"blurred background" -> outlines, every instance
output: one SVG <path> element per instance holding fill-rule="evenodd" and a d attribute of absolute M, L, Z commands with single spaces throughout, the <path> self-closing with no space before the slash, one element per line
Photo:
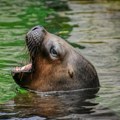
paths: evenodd
<path fill-rule="evenodd" d="M 11 69 L 16 66 L 20 66 L 27 63 L 29 58 L 28 59 L 27 50 L 25 46 L 25 36 L 28 30 L 32 27 L 38 25 L 42 25 L 50 32 L 58 35 L 68 41 L 86 57 L 95 67 L 98 73 L 101 85 L 99 93 L 91 100 L 94 101 L 101 106 L 103 106 L 110 109 L 115 115 L 120 116 L 120 55 L 120 0 L 34 0 L 36 1 L 30 0 L 0 0 L 0 104 L 5 104 L 12 99 L 13 101 L 8 105 L 16 106 L 13 99 L 18 95 L 19 91 L 22 95 L 24 93 L 15 83 L 11 76 Z M 10 112 L 9 109 L 12 109 L 7 106 L 7 108 L 3 105 L 0 108 L 3 112 L 0 112 L 1 119 L 5 117 Z M 107 112 L 102 108 L 100 108 L 98 114 L 102 116 L 102 115 L 106 113 L 106 119 L 104 115 L 103 119 L 107 120 L 110 115 L 108 111 Z M 20 90 L 16 90 L 17 87 Z M 94 119 L 99 119 L 99 117 L 98 117 Z M 37 119 L 36 117 L 31 119 Z M 54 115 L 51 118 L 54 116 L 54 119 L 56 119 Z M 25 99 L 30 99 L 29 97 Z M 29 93 L 26 94 L 29 96 Z M 8 109 L 8 111 L 4 110 Z"/>

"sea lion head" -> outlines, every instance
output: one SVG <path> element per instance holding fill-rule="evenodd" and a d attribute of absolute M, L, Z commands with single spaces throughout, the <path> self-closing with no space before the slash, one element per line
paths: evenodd
<path fill-rule="evenodd" d="M 35 90 L 44 91 L 65 90 L 75 89 L 82 88 L 94 88 L 99 87 L 99 82 L 98 77 L 96 71 L 90 62 L 89 62 L 78 52 L 70 45 L 66 41 L 59 37 L 46 31 L 44 27 L 40 26 L 36 26 L 33 28 L 27 33 L 26 38 L 26 43 L 28 50 L 29 51 L 31 60 L 30 59 L 30 64 L 26 65 L 22 67 L 16 67 L 12 72 L 13 77 L 16 83 L 22 87 L 31 89 Z"/>

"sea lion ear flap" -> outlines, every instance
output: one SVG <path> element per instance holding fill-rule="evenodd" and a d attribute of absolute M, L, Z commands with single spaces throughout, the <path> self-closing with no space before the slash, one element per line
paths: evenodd
<path fill-rule="evenodd" d="M 68 64 L 68 73 L 71 79 L 72 78 L 73 78 L 74 75 L 73 68 L 72 66 Z"/>

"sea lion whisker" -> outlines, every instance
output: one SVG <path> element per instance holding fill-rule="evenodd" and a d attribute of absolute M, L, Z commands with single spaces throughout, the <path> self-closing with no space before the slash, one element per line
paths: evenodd
<path fill-rule="evenodd" d="M 35 42 L 39 43 L 39 41 L 43 42 L 42 41 L 44 37 L 45 36 L 40 35 L 38 35 L 42 33 L 34 32 L 33 37 L 35 41 Z"/>
<path fill-rule="evenodd" d="M 29 49 L 31 46 L 35 46 L 35 45 L 31 37 L 30 40 L 27 44 Z"/>
<path fill-rule="evenodd" d="M 34 40 L 34 42 L 37 42 L 38 41 L 39 35 L 37 32 L 35 32 L 33 33 L 33 36 L 32 36 Z M 37 40 L 37 41 L 36 40 Z"/>
<path fill-rule="evenodd" d="M 31 44 L 29 43 L 33 42 L 33 38 L 29 38 L 29 42 L 28 40 L 27 44 Z"/>
<path fill-rule="evenodd" d="M 29 51 L 31 52 L 31 49 L 34 47 L 32 46 L 28 46 Z"/>
<path fill-rule="evenodd" d="M 29 52 L 33 51 L 34 46 L 28 46 Z"/>
<path fill-rule="evenodd" d="M 32 47 L 36 48 L 37 44 L 33 41 L 33 38 L 30 38 L 30 42 L 28 42 L 28 48 Z"/>
<path fill-rule="evenodd" d="M 31 48 L 33 45 L 32 41 L 29 45 L 28 43 L 28 48 Z"/>
<path fill-rule="evenodd" d="M 34 46 L 32 47 L 31 47 L 30 51 L 31 55 L 35 55 L 36 54 L 38 49 L 36 49 L 38 48 Z"/>
<path fill-rule="evenodd" d="M 35 48 L 34 46 L 31 46 L 29 49 L 30 52 L 33 52 Z"/>
<path fill-rule="evenodd" d="M 32 35 L 30 38 L 29 36 L 29 41 L 26 42 L 28 43 L 34 42 L 34 39 Z"/>
<path fill-rule="evenodd" d="M 37 46 L 38 45 L 36 41 L 38 39 L 34 38 L 29 38 L 29 42 L 27 43 L 29 48 L 29 46 Z"/>

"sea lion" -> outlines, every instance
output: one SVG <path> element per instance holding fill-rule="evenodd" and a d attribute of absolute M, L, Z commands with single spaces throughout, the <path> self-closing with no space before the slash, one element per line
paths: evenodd
<path fill-rule="evenodd" d="M 29 51 L 31 60 L 30 59 L 30 64 L 27 65 L 22 67 L 17 67 L 12 71 L 12 75 L 15 81 L 19 86 L 30 89 L 34 90 L 43 91 L 53 91 L 66 90 L 70 90 L 86 88 L 97 88 L 100 86 L 98 76 L 96 71 L 92 64 L 87 60 L 73 47 L 64 40 L 61 38 L 55 35 L 48 32 L 44 27 L 40 26 L 36 26 L 33 28 L 27 33 L 26 38 L 26 43 L 28 50 Z"/>

